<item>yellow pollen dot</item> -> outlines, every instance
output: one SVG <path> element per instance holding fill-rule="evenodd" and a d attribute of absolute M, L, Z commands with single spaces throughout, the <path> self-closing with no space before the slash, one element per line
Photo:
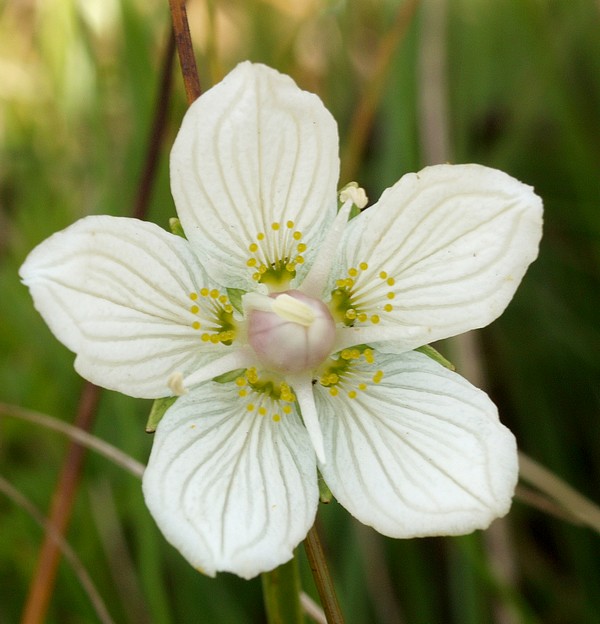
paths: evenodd
<path fill-rule="evenodd" d="M 362 391 L 365 391 L 367 388 L 367 384 L 363 383 L 361 383 L 358 385 L 358 389 Z"/>
<path fill-rule="evenodd" d="M 368 315 L 365 313 L 359 313 L 357 317 L 359 322 L 366 322 L 368 318 Z"/>
<path fill-rule="evenodd" d="M 351 308 L 347 310 L 345 314 L 346 318 L 350 319 L 351 320 L 355 319 L 357 315 L 356 310 L 352 308 Z"/>
<path fill-rule="evenodd" d="M 330 395 L 335 397 L 336 396 L 339 394 L 339 391 L 337 387 L 333 387 L 329 389 L 329 391 Z"/>
<path fill-rule="evenodd" d="M 255 407 L 254 404 L 250 403 L 248 403 L 246 408 L 249 412 L 253 411 Z"/>
<path fill-rule="evenodd" d="M 374 358 L 373 351 L 370 349 L 366 349 L 363 353 L 364 356 L 367 363 L 371 364 L 374 362 Z"/>
<path fill-rule="evenodd" d="M 208 296 L 209 294 L 209 289 L 207 288 L 202 288 L 200 292 L 200 294 L 204 297 Z"/>
<path fill-rule="evenodd" d="M 196 301 L 198 298 L 198 294 L 195 292 L 191 293 L 190 293 L 189 297 L 192 301 Z"/>
<path fill-rule="evenodd" d="M 280 224 L 277 222 L 275 222 L 271 224 L 271 228 L 275 231 L 279 230 L 280 228 Z"/>
<path fill-rule="evenodd" d="M 227 303 L 227 297 L 224 295 L 220 295 L 218 299 L 220 303 L 225 304 Z"/>
<path fill-rule="evenodd" d="M 254 252 L 258 251 L 258 245 L 255 243 L 251 243 L 249 246 L 249 251 L 252 253 L 256 253 Z"/>
<path fill-rule="evenodd" d="M 383 280 L 385 280 L 387 277 L 387 273 L 385 271 L 381 271 L 379 274 L 379 277 Z"/>
<path fill-rule="evenodd" d="M 361 354 L 359 350 L 357 349 L 352 349 L 351 351 L 351 355 L 352 359 L 359 359 Z"/>
<path fill-rule="evenodd" d="M 241 386 L 245 386 L 247 383 L 246 379 L 243 377 L 238 377 L 235 381 L 236 385 Z"/>
<path fill-rule="evenodd" d="M 292 409 L 290 405 L 285 405 L 282 407 L 282 411 L 285 413 L 283 414 L 290 414 L 292 411 Z"/>
<path fill-rule="evenodd" d="M 262 406 L 258 408 L 258 413 L 262 416 L 263 416 L 267 414 L 267 409 L 263 406 Z"/>
<path fill-rule="evenodd" d="M 355 399 L 357 395 L 356 391 L 353 390 L 348 392 L 348 398 L 353 399 Z"/>
<path fill-rule="evenodd" d="M 251 258 L 247 260 L 246 264 L 248 267 L 252 267 L 256 266 L 258 261 L 257 260 L 256 258 Z"/>
<path fill-rule="evenodd" d="M 216 299 L 219 297 L 219 291 L 215 289 L 214 289 L 209 292 L 211 298 Z"/>
<path fill-rule="evenodd" d="M 349 289 L 351 289 L 354 285 L 354 280 L 353 280 L 350 278 L 346 278 L 344 281 L 344 286 Z"/>
<path fill-rule="evenodd" d="M 292 236 L 294 240 L 300 240 L 302 237 L 302 233 L 298 231 L 295 231 Z"/>
<path fill-rule="evenodd" d="M 248 392 L 246 389 L 240 389 L 238 393 L 240 397 L 243 397 L 247 396 Z"/>
<path fill-rule="evenodd" d="M 339 288 L 343 288 L 345 285 L 345 280 L 343 279 L 340 279 L 336 280 L 336 286 Z"/>
<path fill-rule="evenodd" d="M 358 274 L 358 270 L 355 268 L 352 268 L 348 269 L 348 275 L 351 277 L 356 277 Z"/>
<path fill-rule="evenodd" d="M 202 327 L 201 326 L 200 322 L 196 321 L 192 323 L 192 326 L 194 330 L 198 330 Z"/>
<path fill-rule="evenodd" d="M 232 305 L 228 304 L 229 305 L 225 305 L 224 308 L 225 312 L 229 314 L 233 313 L 233 309 Z"/>
<path fill-rule="evenodd" d="M 384 309 L 385 312 L 389 312 L 393 311 L 393 306 L 390 304 L 386 304 L 383 309 Z"/>
<path fill-rule="evenodd" d="M 261 232 L 259 233 L 258 233 L 256 237 L 258 241 L 260 241 L 264 240 L 265 236 L 265 234 Z"/>
<path fill-rule="evenodd" d="M 387 298 L 390 299 L 394 299 L 395 297 L 395 293 L 391 292 L 388 292 L 387 294 Z"/>
<path fill-rule="evenodd" d="M 366 262 L 362 262 L 359 264 L 359 268 L 363 271 L 366 271 L 368 268 L 368 264 Z"/>
<path fill-rule="evenodd" d="M 282 419 L 281 418 L 279 414 L 274 414 L 276 415 L 273 415 L 272 419 L 274 422 L 278 422 Z"/>
<path fill-rule="evenodd" d="M 209 336 L 209 339 L 211 343 L 216 344 L 220 341 L 220 336 L 217 334 L 213 334 Z"/>
<path fill-rule="evenodd" d="M 296 255 L 295 262 L 298 264 L 303 264 L 304 262 L 304 258 L 302 256 L 298 255 L 297 257 Z"/>
<path fill-rule="evenodd" d="M 295 263 L 287 263 L 285 267 L 286 271 L 290 272 L 291 274 L 294 270 L 295 272 Z"/>
<path fill-rule="evenodd" d="M 259 281 L 261 277 L 261 274 L 257 272 L 252 275 L 252 279 L 255 281 Z"/>
<path fill-rule="evenodd" d="M 303 243 L 299 243 L 297 246 L 297 251 L 300 253 L 304 252 L 307 248 L 306 244 Z"/>
<path fill-rule="evenodd" d="M 199 311 L 199 307 L 196 305 L 194 305 L 190 307 L 190 310 L 192 314 L 197 314 Z"/>
<path fill-rule="evenodd" d="M 267 272 L 267 266 L 263 264 L 261 264 L 258 269 L 259 274 L 261 274 L 261 275 Z"/>
<path fill-rule="evenodd" d="M 343 349 L 340 355 L 341 357 L 341 358 L 346 360 L 351 359 L 351 353 L 349 349 Z"/>
<path fill-rule="evenodd" d="M 389 286 L 393 286 L 395 283 L 395 279 L 391 277 L 387 279 L 387 283 Z"/>
<path fill-rule="evenodd" d="M 380 317 L 377 315 L 372 315 L 371 318 L 371 322 L 374 324 L 378 324 L 380 321 Z"/>
<path fill-rule="evenodd" d="M 290 220 L 288 220 L 286 224 L 286 225 L 288 229 L 292 229 L 294 226 L 294 222 Z"/>
<path fill-rule="evenodd" d="M 383 371 L 379 370 L 374 374 L 373 378 L 373 382 L 377 384 L 380 383 L 383 377 Z"/>

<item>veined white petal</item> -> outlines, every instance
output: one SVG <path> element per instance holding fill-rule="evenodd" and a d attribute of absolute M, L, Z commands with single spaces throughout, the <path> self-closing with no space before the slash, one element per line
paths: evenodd
<path fill-rule="evenodd" d="M 314 520 L 318 497 L 314 452 L 305 429 L 296 413 L 284 414 L 279 422 L 246 408 L 246 402 L 239 397 L 236 385 L 207 382 L 176 401 L 159 423 L 150 459 L 143 480 L 143 489 L 147 505 L 164 535 L 194 567 L 211 576 L 220 571 L 232 572 L 244 578 L 250 578 L 284 563 L 293 556 L 293 550 L 306 535 Z"/>
<path fill-rule="evenodd" d="M 133 219 L 91 215 L 47 239 L 31 252 L 20 270 L 21 279 L 30 289 L 35 306 L 58 339 L 77 354 L 76 368 L 84 377 L 97 384 L 136 397 L 155 398 L 169 394 L 167 378 L 175 369 L 187 374 L 214 358 L 227 352 L 228 347 L 202 343 L 193 323 L 200 317 L 192 312 L 190 294 L 211 286 L 202 267 L 184 239 L 170 234 L 153 224 Z"/>
<path fill-rule="evenodd" d="M 338 278 L 346 278 L 345 271 L 354 266 L 353 305 L 371 319 L 374 314 L 378 321 L 366 334 L 371 342 L 394 339 L 408 349 L 487 325 L 501 314 L 511 299 L 528 266 L 537 256 L 542 229 L 542 202 L 532 189 L 502 172 L 477 165 L 437 165 L 403 177 L 397 184 L 385 191 L 378 203 L 358 216 L 349 223 L 337 265 Z"/>
<path fill-rule="evenodd" d="M 334 397 L 317 383 L 315 393 L 328 462 L 319 468 L 334 496 L 360 521 L 391 537 L 410 537 L 447 534 L 464 534 L 489 525 L 493 519 L 508 513 L 518 474 L 515 438 L 499 421 L 496 408 L 486 394 L 472 386 L 460 376 L 447 370 L 424 355 L 412 352 L 397 356 L 377 353 L 374 366 L 385 373 L 380 382 L 356 393 L 356 398 L 350 399 L 341 392 Z"/>
<path fill-rule="evenodd" d="M 263 234 L 270 254 L 277 257 L 294 231 L 301 233 L 307 257 L 318 247 L 325 225 L 334 219 L 336 208 L 336 188 L 339 171 L 337 125 L 317 96 L 300 90 L 290 78 L 264 66 L 246 62 L 239 65 L 219 83 L 200 97 L 187 111 L 171 153 L 171 186 L 181 223 L 203 264 L 216 280 L 230 287 L 252 290 L 257 284 L 251 279 L 253 271 L 248 265 L 250 244 L 256 243 L 258 234 Z"/>

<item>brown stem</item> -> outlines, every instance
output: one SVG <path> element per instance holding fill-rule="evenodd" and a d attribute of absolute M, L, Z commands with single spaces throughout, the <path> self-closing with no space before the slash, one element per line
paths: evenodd
<path fill-rule="evenodd" d="M 169 0 L 170 9 L 172 18 L 173 28 L 186 93 L 188 105 L 191 105 L 201 94 L 201 90 L 191 37 L 189 27 L 185 5 L 185 0 Z"/>
<path fill-rule="evenodd" d="M 60 553 L 55 535 L 64 536 L 68 526 L 85 456 L 85 449 L 76 442 L 70 442 L 54 493 L 48 521 L 49 526 L 54 527 L 54 535 L 46 534 L 40 552 L 37 568 L 31 583 L 22 616 L 21 624 L 40 624 L 44 621 L 55 582 Z M 155 113 L 150 136 L 146 160 L 140 178 L 137 195 L 132 215 L 142 219 L 148 211 L 150 193 L 155 176 L 166 120 L 166 114 L 172 79 L 172 61 L 174 50 L 174 38 L 172 34 L 165 51 Z M 85 431 L 90 431 L 95 418 L 101 391 L 98 387 L 86 381 L 80 396 L 74 425 Z"/>
<path fill-rule="evenodd" d="M 53 527 L 53 533 L 46 532 L 39 556 L 37 568 L 30 587 L 22 618 L 22 624 L 38 624 L 44 621 L 46 613 L 55 581 L 60 552 L 56 536 L 64 537 L 68 525 L 85 455 L 85 448 L 75 443 L 70 443 L 54 493 L 48 521 L 48 525 Z M 81 393 L 74 425 L 86 431 L 91 430 L 100 396 L 100 388 L 86 381 Z"/>
<path fill-rule="evenodd" d="M 332 579 L 330 575 L 325 556 L 318 533 L 316 523 L 309 532 L 304 542 L 305 549 L 309 563 L 327 620 L 328 624 L 344 624 L 344 619 L 340 608 Z"/>

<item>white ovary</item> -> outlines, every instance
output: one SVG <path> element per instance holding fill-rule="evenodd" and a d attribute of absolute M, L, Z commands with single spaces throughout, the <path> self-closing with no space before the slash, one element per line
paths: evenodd
<path fill-rule="evenodd" d="M 262 302 L 254 301 L 250 302 L 248 314 L 248 340 L 262 364 L 266 367 L 275 371 L 285 373 L 295 373 L 316 368 L 332 352 L 335 336 L 335 323 L 328 308 L 322 301 L 308 296 L 297 290 L 291 290 L 284 293 L 275 293 L 269 296 L 261 296 Z"/>

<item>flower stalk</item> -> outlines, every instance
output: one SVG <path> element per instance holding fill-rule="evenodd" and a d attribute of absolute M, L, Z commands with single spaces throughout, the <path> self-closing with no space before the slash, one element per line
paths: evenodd
<path fill-rule="evenodd" d="M 300 600 L 301 590 L 298 563 L 296 553 L 292 559 L 271 571 L 262 573 L 261 577 L 264 603 L 268 624 L 304 624 L 304 618 Z"/>

